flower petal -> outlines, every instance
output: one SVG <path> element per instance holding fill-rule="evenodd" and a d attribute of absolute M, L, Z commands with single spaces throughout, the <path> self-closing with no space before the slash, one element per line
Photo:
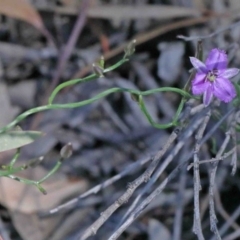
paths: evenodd
<path fill-rule="evenodd" d="M 230 102 L 236 95 L 236 91 L 233 85 L 230 80 L 226 79 L 227 78 L 218 77 L 215 81 L 213 85 L 213 94 L 222 101 L 226 102 Z"/>
<path fill-rule="evenodd" d="M 209 85 L 209 81 L 204 80 L 206 79 L 206 74 L 204 73 L 196 73 L 195 77 L 192 81 L 192 93 L 195 95 L 199 95 L 204 93 Z"/>
<path fill-rule="evenodd" d="M 240 70 L 236 68 L 228 68 L 230 69 L 223 70 L 219 72 L 218 76 L 220 77 L 227 78 L 227 79 L 231 78 L 235 76 L 239 73 Z"/>
<path fill-rule="evenodd" d="M 213 95 L 213 86 L 211 85 L 210 84 L 204 93 L 203 98 L 203 102 L 205 106 L 207 106 L 211 103 Z"/>
<path fill-rule="evenodd" d="M 227 53 L 226 55 L 225 51 L 218 49 L 212 49 L 209 54 L 206 60 L 206 66 L 208 70 L 212 70 L 216 69 L 219 70 L 223 70 L 227 68 L 228 59 L 227 58 Z"/>
<path fill-rule="evenodd" d="M 205 64 L 201 61 L 198 59 L 194 57 L 190 57 L 190 60 L 195 69 L 199 72 L 206 73 L 207 73 L 207 69 Z"/>

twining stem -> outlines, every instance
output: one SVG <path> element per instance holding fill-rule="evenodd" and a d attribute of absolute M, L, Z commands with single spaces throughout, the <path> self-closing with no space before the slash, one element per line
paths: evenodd
<path fill-rule="evenodd" d="M 48 101 L 49 105 L 52 104 L 55 98 L 59 91 L 66 87 L 80 83 L 88 82 L 96 79 L 100 77 L 96 74 L 92 74 L 84 78 L 70 80 L 61 84 L 56 87 L 50 96 Z M 130 60 L 128 59 L 123 59 L 121 60 L 112 66 L 103 70 L 103 73 L 106 73 L 111 71 L 114 70 L 119 67 L 126 62 Z"/>
<path fill-rule="evenodd" d="M 62 160 L 60 159 L 53 168 L 49 173 L 48 171 L 48 174 L 38 181 L 36 182 L 39 184 L 40 184 L 46 180 L 47 179 L 59 169 L 62 163 Z"/>
<path fill-rule="evenodd" d="M 47 194 L 46 193 L 45 189 L 41 186 L 41 182 L 42 183 L 46 180 L 52 175 L 56 172 L 57 172 L 61 165 L 63 160 L 64 159 L 60 158 L 50 172 L 47 173 L 44 177 L 37 181 L 33 180 L 31 180 L 13 175 L 13 174 L 23 170 L 25 166 L 26 165 L 15 168 L 13 168 L 3 171 L 4 170 L 0 170 L 0 176 L 2 176 L 10 178 L 16 181 L 17 181 L 30 185 L 35 185 L 43 194 Z"/>
<path fill-rule="evenodd" d="M 20 154 L 20 148 L 18 148 L 11 161 L 8 167 L 10 171 L 11 170 L 12 170 L 14 165 L 18 158 Z"/>
<path fill-rule="evenodd" d="M 43 106 L 38 107 L 28 110 L 25 112 L 21 114 L 14 120 L 10 123 L 4 127 L 0 129 L 0 134 L 5 132 L 9 130 L 17 124 L 28 116 L 38 112 L 53 109 L 75 108 L 83 106 L 94 102 L 113 93 L 120 92 L 127 92 L 140 96 L 145 96 L 159 92 L 175 92 L 185 97 L 192 97 L 189 93 L 183 90 L 177 88 L 169 87 L 162 87 L 164 88 L 160 88 L 144 91 L 142 91 L 124 88 L 111 88 L 102 92 L 91 98 L 83 101 L 74 103 L 58 104 L 50 104 Z M 178 116 L 181 109 L 182 109 L 182 105 L 180 103 L 180 107 L 177 112 L 177 116 Z M 168 127 L 174 125 L 172 124 L 166 127 Z M 149 116 L 145 116 L 148 118 L 149 120 Z"/>

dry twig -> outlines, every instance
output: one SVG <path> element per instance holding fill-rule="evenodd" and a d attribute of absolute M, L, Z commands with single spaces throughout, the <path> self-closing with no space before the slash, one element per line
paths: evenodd
<path fill-rule="evenodd" d="M 80 240 L 84 240 L 91 236 L 96 234 L 97 231 L 114 212 L 123 204 L 128 201 L 137 188 L 144 182 L 147 182 L 156 168 L 160 160 L 173 143 L 177 137 L 181 129 L 182 128 L 176 128 L 170 136 L 167 142 L 159 152 L 154 156 L 152 161 L 150 165 L 143 174 L 131 183 L 129 185 L 127 189 L 112 205 L 108 207 L 94 223 L 88 228 L 86 230 Z"/>
<path fill-rule="evenodd" d="M 211 115 L 211 110 L 209 110 L 204 119 L 202 125 L 199 130 L 196 136 L 196 143 L 194 149 L 194 217 L 193 232 L 197 235 L 199 240 L 204 240 L 204 237 L 202 231 L 200 214 L 199 203 L 199 192 L 201 189 L 200 179 L 199 172 L 199 158 L 198 156 L 200 148 L 200 142 L 203 136 L 203 134 L 208 123 Z"/>
<path fill-rule="evenodd" d="M 219 240 L 221 239 L 220 235 L 218 231 L 216 223 L 217 223 L 217 219 L 214 207 L 214 189 L 215 183 L 214 185 L 216 174 L 217 169 L 218 165 L 218 162 L 214 162 L 213 164 L 212 162 L 212 167 L 210 171 L 210 178 L 209 195 L 209 199 L 210 217 L 210 225 L 211 229 Z M 222 155 L 226 148 L 230 140 L 232 129 L 235 129 L 236 119 L 236 114 L 233 115 L 235 116 L 230 126 L 230 129 L 226 132 L 226 136 L 224 141 L 221 146 L 216 156 L 216 158 L 218 158 Z"/>

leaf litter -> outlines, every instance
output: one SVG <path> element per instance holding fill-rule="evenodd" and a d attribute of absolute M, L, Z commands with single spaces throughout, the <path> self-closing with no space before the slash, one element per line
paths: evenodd
<path fill-rule="evenodd" d="M 74 150 L 73 156 L 66 160 L 59 172 L 45 183 L 48 195 L 44 196 L 31 186 L 26 186 L 6 178 L 1 178 L 0 205 L 7 210 L 11 218 L 7 223 L 1 218 L 2 226 L 10 224 L 12 230 L 10 234 L 14 239 L 43 240 L 79 239 L 85 229 L 93 223 L 105 209 L 111 205 L 126 188 L 127 184 L 139 176 L 146 167 L 146 162 L 130 169 L 146 157 L 149 163 L 151 158 L 166 142 L 170 131 L 152 129 L 128 94 L 115 93 L 100 101 L 82 108 L 70 110 L 57 110 L 45 112 L 30 117 L 20 124 L 24 130 L 35 130 L 46 133 L 44 137 L 22 149 L 20 163 L 24 164 L 32 157 L 44 155 L 45 159 L 42 165 L 22 173 L 26 177 L 37 177 L 46 174 L 58 158 L 61 147 L 70 141 Z M 86 13 L 88 21 L 84 23 L 84 28 L 71 52 L 59 80 L 61 82 L 90 73 L 92 62 L 102 54 L 106 55 L 106 65 L 111 64 L 123 50 L 126 42 L 136 37 L 138 46 L 130 62 L 93 83 L 78 85 L 62 91 L 56 101 L 61 103 L 74 102 L 89 98 L 107 87 L 129 87 L 143 90 L 170 85 L 180 87 L 187 79 L 190 66 L 186 59 L 195 52 L 196 41 L 178 43 L 177 35 L 206 35 L 232 23 L 239 18 L 234 12 L 239 7 L 238 1 L 231 0 L 227 6 L 224 1 L 216 0 L 211 5 L 206 1 L 183 1 L 173 0 L 167 5 L 163 5 L 165 1 L 142 1 L 140 5 L 132 1 L 100 1 L 92 1 Z M 27 1 L 0 1 L 1 13 L 6 16 L 0 20 L 2 33 L 0 37 L 1 69 L 0 99 L 1 107 L 0 125 L 3 126 L 29 107 L 41 105 L 51 83 L 57 67 L 56 63 L 62 55 L 60 53 L 66 45 L 79 13 L 77 1 Z M 173 239 L 196 239 L 192 233 L 192 206 L 193 196 L 189 193 L 193 184 L 191 172 L 186 172 L 185 176 L 188 181 L 182 185 L 180 194 L 185 194 L 182 205 L 175 200 L 179 186 L 180 177 L 173 180 L 167 187 L 162 199 L 154 203 L 125 233 L 129 239 L 159 239 L 159 234 L 165 234 L 165 239 L 171 239 L 177 229 L 176 225 L 183 226 L 179 236 Z M 173 95 L 162 93 L 146 98 L 146 105 L 156 121 L 163 123 L 170 122 L 180 100 Z M 223 172 L 228 168 L 223 163 L 219 176 L 225 183 L 217 187 L 226 211 L 231 214 L 239 205 L 224 196 L 234 193 L 238 197 L 238 174 L 233 178 Z M 131 199 L 103 225 L 92 239 L 102 240 L 108 239 L 142 189 L 134 193 Z M 204 40 L 204 49 L 207 53 L 213 46 L 226 49 L 232 44 L 239 42 L 239 34 L 232 30 Z M 83 198 L 76 198 L 88 190 L 115 176 L 120 176 L 118 181 L 114 181 L 106 187 L 102 186 L 94 195 Z M 152 192 L 178 164 L 177 157 L 147 191 Z M 201 170 L 203 191 L 208 188 L 207 170 L 204 166 Z M 48 211 L 75 199 L 74 203 L 49 216 Z M 189 138 L 185 143 L 185 152 L 189 152 L 193 138 Z M 206 159 L 212 154 L 210 147 L 204 146 L 206 151 L 202 153 Z M 6 164 L 10 157 L 1 153 L 1 164 Z M 238 47 L 231 61 L 234 62 L 240 56 Z M 208 197 L 203 194 L 200 199 L 202 204 Z M 176 212 L 181 210 L 184 217 L 180 218 Z M 220 217 L 219 227 L 223 226 L 224 222 Z M 205 230 L 210 238 L 209 225 Z M 217 145 L 223 137 L 220 133 Z M 206 11 L 209 6 L 212 12 Z M 222 107 L 221 112 L 227 111 Z M 129 168 L 129 172 L 123 175 Z"/>

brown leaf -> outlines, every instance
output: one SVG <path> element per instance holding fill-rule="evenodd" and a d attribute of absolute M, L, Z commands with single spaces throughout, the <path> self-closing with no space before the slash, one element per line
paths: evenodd
<path fill-rule="evenodd" d="M 45 29 L 41 18 L 37 11 L 31 6 L 27 0 L 0 0 L 0 14 L 2 14 L 21 20 L 25 21 L 32 25 L 38 29 L 42 31 L 44 29 Z"/>
<path fill-rule="evenodd" d="M 1 193 L 0 196 L 0 203 L 7 207 L 9 210 L 14 211 L 16 210 L 23 213 L 28 214 L 35 212 L 44 211 L 48 210 L 55 207 L 64 201 L 64 199 L 82 192 L 87 189 L 87 184 L 84 180 L 73 182 L 69 181 L 67 177 L 60 173 L 56 173 L 49 179 L 43 183 L 43 186 L 46 190 L 48 194 L 44 196 L 35 186 L 27 186 L 23 183 L 20 183 L 8 178 L 2 177 L 0 180 Z M 39 179 L 48 173 L 44 169 L 39 166 L 33 169 L 29 169 L 29 173 L 26 171 L 20 173 L 25 177 L 30 179 L 32 174 L 35 179 Z M 27 189 L 27 193 L 23 193 Z"/>
<path fill-rule="evenodd" d="M 59 224 L 63 221 L 64 215 L 62 214 L 58 214 L 58 215 L 47 218 L 40 218 L 37 213 L 35 213 L 27 214 L 16 211 L 12 212 L 9 213 L 11 213 L 11 217 L 14 225 L 23 240 L 43 240 L 50 239 L 49 236 Z"/>
<path fill-rule="evenodd" d="M 41 240 L 52 239 L 50 240 L 68 239 L 67 235 L 81 224 L 83 223 L 90 211 L 86 208 L 71 212 L 67 217 L 65 213 L 61 212 L 55 215 L 43 218 L 39 217 L 37 213 L 26 214 L 15 211 L 16 212 L 11 212 L 11 217 L 16 228 L 18 232 L 21 236 L 23 240 Z"/>
<path fill-rule="evenodd" d="M 48 194 L 44 196 L 35 186 L 27 186 L 24 184 L 4 177 L 0 178 L 0 203 L 7 207 L 11 215 L 15 227 L 24 240 L 40 240 L 53 239 L 49 236 L 53 234 L 57 226 L 66 219 L 64 212 L 59 212 L 59 214 L 48 216 L 50 217 L 42 218 L 37 214 L 40 212 L 49 210 L 55 207 L 69 199 L 84 192 L 88 188 L 88 183 L 84 180 L 71 181 L 63 174 L 59 173 L 55 174 L 43 184 L 44 188 L 47 190 Z M 21 177 L 39 179 L 47 173 L 47 171 L 39 166 L 28 171 L 21 172 Z M 85 216 L 85 210 L 79 212 L 78 217 L 81 222 Z M 65 239 L 63 235 L 63 239 Z"/>

